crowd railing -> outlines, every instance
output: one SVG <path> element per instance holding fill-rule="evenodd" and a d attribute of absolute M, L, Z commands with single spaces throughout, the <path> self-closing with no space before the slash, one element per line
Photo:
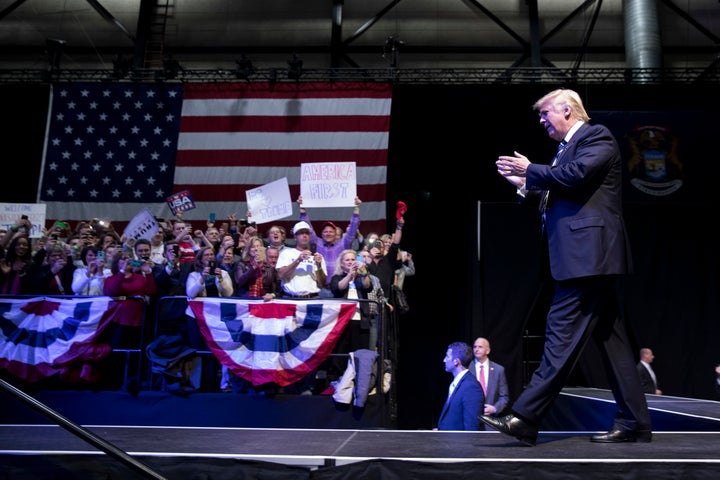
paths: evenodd
<path fill-rule="evenodd" d="M 137 343 L 113 347 L 110 355 L 121 356 L 124 367 L 121 379 L 112 379 L 111 384 L 121 384 L 123 388 L 137 391 L 157 389 L 156 372 L 152 368 L 152 363 L 147 356 L 147 346 L 161 336 L 177 333 L 177 326 L 187 321 L 188 298 L 184 296 L 161 297 L 148 302 L 145 297 L 123 297 L 48 295 L 0 295 L 0 322 L 2 333 L 0 337 L 0 368 L 24 385 L 38 384 L 40 388 L 67 389 L 85 388 L 99 390 L 105 389 L 103 382 L 95 386 L 89 377 L 78 382 L 58 380 L 62 371 L 72 364 L 74 357 L 81 358 L 83 349 L 99 337 L 110 323 L 120 323 L 123 315 L 140 315 L 138 326 Z M 387 373 L 394 368 L 388 356 L 389 346 L 398 340 L 391 337 L 394 329 L 388 327 L 390 313 L 386 306 L 374 300 L 358 299 L 319 299 L 279 299 L 275 302 L 300 304 L 304 303 L 337 302 L 356 303 L 358 308 L 364 303 L 373 304 L 379 314 L 377 321 L 377 365 L 375 389 L 381 395 L 387 391 L 384 382 Z M 351 352 L 338 350 L 337 346 L 329 354 L 330 358 L 347 358 Z M 234 297 L 221 298 L 225 304 L 243 304 L 252 301 Z M 197 349 L 195 353 L 212 359 L 216 355 L 209 349 Z M 34 357 L 23 358 L 26 354 Z"/>

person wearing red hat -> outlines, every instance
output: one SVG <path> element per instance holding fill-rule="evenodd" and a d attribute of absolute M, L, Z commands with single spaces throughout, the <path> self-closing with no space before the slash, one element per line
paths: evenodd
<path fill-rule="evenodd" d="M 338 242 L 335 234 L 338 227 L 331 221 L 327 221 L 323 223 L 320 233 L 321 237 L 319 239 L 311 225 L 310 244 L 315 244 L 317 252 L 322 254 L 327 266 L 327 279 L 325 287 L 321 289 L 320 298 L 334 298 L 330 288 L 330 280 L 334 273 L 336 261 L 343 250 L 351 249 L 360 224 L 359 207 L 362 202 L 359 197 L 355 197 L 355 205 L 348 229 Z M 306 209 L 302 207 L 302 196 L 299 196 L 297 201 L 300 206 L 300 220 L 312 225 L 308 217 Z"/>

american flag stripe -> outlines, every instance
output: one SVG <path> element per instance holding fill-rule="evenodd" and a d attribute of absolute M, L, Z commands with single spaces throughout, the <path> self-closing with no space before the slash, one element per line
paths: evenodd
<path fill-rule="evenodd" d="M 245 131 L 286 132 L 288 127 L 287 116 L 245 116 L 241 118 L 221 116 L 213 116 L 211 112 L 207 112 L 207 116 L 190 116 L 184 117 L 181 131 L 196 132 L 238 132 Z M 340 132 L 387 132 L 389 119 L 381 116 L 372 116 L 362 117 L 347 115 L 328 115 L 321 117 L 305 117 L 293 118 L 292 132 L 314 132 L 331 129 Z M 183 110 L 183 115 L 187 114 Z"/>
<path fill-rule="evenodd" d="M 208 167 L 178 167 L 175 178 L 176 187 L 183 189 L 189 185 L 207 186 L 224 185 L 236 185 L 244 190 L 248 186 L 256 186 L 265 184 L 282 177 L 287 177 L 290 185 L 297 185 L 299 192 L 300 173 L 298 167 L 266 167 L 262 168 L 252 167 L 225 167 L 216 169 L 212 172 L 201 172 Z M 386 167 L 357 167 L 358 190 L 365 188 L 367 194 L 372 195 L 376 184 L 384 179 L 386 174 Z M 201 196 L 200 188 L 196 191 L 193 187 L 192 192 L 194 196 Z M 207 192 L 207 194 L 222 194 L 222 192 Z"/>
<path fill-rule="evenodd" d="M 205 203 L 209 205 L 215 205 L 219 206 L 225 204 L 233 205 L 236 209 L 238 205 L 243 205 L 245 202 L 234 202 L 234 198 L 239 194 L 244 194 L 245 189 L 254 188 L 264 183 L 258 183 L 256 184 L 244 184 L 230 185 L 222 191 L 222 195 L 214 191 L 218 188 L 217 184 L 206 185 L 190 184 L 187 185 L 179 184 L 180 188 L 186 187 L 194 193 L 195 198 L 208 197 L 213 196 L 213 201 Z M 377 207 L 385 208 L 385 204 L 380 202 L 364 202 L 361 207 L 362 217 L 366 219 L 373 214 L 374 209 Z M 299 186 L 290 186 L 291 197 L 297 197 L 299 194 Z M 361 198 L 366 188 L 358 188 L 358 193 Z M 347 213 L 343 219 L 348 221 L 351 213 Z M 311 220 L 315 221 L 315 216 L 311 216 Z M 377 215 L 384 213 L 378 210 Z M 339 213 L 344 212 L 342 207 Z M 223 210 L 211 210 L 220 212 Z M 326 210 L 332 210 L 331 207 Z"/>
<path fill-rule="evenodd" d="M 224 150 L 216 151 L 203 151 L 204 165 L 213 166 L 256 166 L 261 160 L 266 167 L 280 166 L 296 167 L 299 152 L 290 150 L 245 150 L 240 152 Z M 338 162 L 355 161 L 358 165 L 386 167 L 386 153 L 379 150 L 354 151 L 337 149 L 339 150 L 318 150 L 313 153 L 314 161 L 319 162 Z M 178 151 L 176 163 L 177 166 L 194 166 L 193 158 L 198 154 L 192 150 Z"/>
<path fill-rule="evenodd" d="M 293 201 L 299 194 L 300 164 L 320 162 L 355 162 L 357 169 L 357 192 L 362 201 L 360 231 L 385 231 L 387 160 L 391 98 L 391 86 L 387 84 L 338 83 L 266 84 L 256 83 L 206 84 L 188 84 L 185 88 L 174 182 L 177 188 L 190 190 L 198 207 L 194 212 L 204 219 L 209 212 L 237 212 L 241 217 L 246 212 L 243 192 L 286 176 Z M 351 208 L 325 208 L 309 212 L 312 222 L 331 220 L 341 223 L 348 222 L 352 213 Z M 299 213 L 296 204 L 294 217 L 280 223 L 290 227 L 297 220 Z M 211 164 L 220 173 L 211 177 L 203 172 Z M 235 186 L 219 193 L 214 186 L 224 184 Z"/>
<path fill-rule="evenodd" d="M 311 156 L 306 160 L 311 160 L 315 149 L 326 150 L 374 150 L 387 148 L 387 133 L 381 134 L 373 132 L 333 132 L 329 134 L 325 132 L 289 133 L 285 132 L 276 133 L 254 132 L 181 132 L 178 142 L 178 149 L 183 150 L 192 150 L 195 155 L 201 156 L 203 151 L 208 150 L 233 151 L 241 151 L 245 149 L 258 150 L 295 150 L 300 156 Z"/>

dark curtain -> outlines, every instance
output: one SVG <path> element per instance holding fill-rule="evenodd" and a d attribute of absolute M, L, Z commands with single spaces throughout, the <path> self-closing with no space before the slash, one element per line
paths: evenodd
<path fill-rule="evenodd" d="M 391 129 L 388 192 L 389 207 L 398 199 L 409 203 L 402 246 L 412 252 L 418 274 L 405 281 L 413 311 L 403 320 L 398 374 L 400 427 L 425 429 L 434 422 L 441 409 L 452 377 L 443 368 L 442 358 L 449 342 L 485 336 L 491 341 L 491 359 L 506 366 L 512 399 L 517 398 L 542 352 L 544 320 L 553 286 L 541 277 L 538 215 L 517 203 L 514 189 L 497 175 L 494 165 L 497 156 L 517 150 L 536 162 L 549 162 L 556 146 L 541 127 L 531 104 L 546 92 L 561 86 L 399 86 L 395 88 Z M 604 123 L 614 132 L 626 161 L 632 157 L 628 135 L 638 127 L 659 126 L 677 140 L 676 151 L 681 166 L 668 164 L 668 180 L 682 184 L 673 194 L 663 196 L 641 192 L 642 174 L 626 172 L 625 213 L 634 256 L 635 273 L 623 279 L 618 287 L 636 355 L 640 347 L 651 347 L 655 354 L 654 368 L 664 394 L 714 399 L 714 368 L 720 362 L 718 309 L 719 257 L 711 229 L 717 217 L 711 198 L 718 176 L 716 119 L 720 103 L 711 86 L 595 86 L 577 87 L 594 122 Z M 568 386 L 608 387 L 597 353 L 590 345 L 569 379 Z"/>

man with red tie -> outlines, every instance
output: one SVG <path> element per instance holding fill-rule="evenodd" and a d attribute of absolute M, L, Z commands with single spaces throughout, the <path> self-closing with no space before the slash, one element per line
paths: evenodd
<path fill-rule="evenodd" d="M 473 344 L 473 351 L 474 359 L 470 366 L 470 371 L 475 377 L 485 392 L 484 415 L 499 416 L 507 407 L 509 403 L 509 392 L 504 367 L 490 360 L 488 356 L 491 350 L 489 342 L 486 338 L 478 337 Z M 490 427 L 486 426 L 486 430 L 490 430 Z"/>

